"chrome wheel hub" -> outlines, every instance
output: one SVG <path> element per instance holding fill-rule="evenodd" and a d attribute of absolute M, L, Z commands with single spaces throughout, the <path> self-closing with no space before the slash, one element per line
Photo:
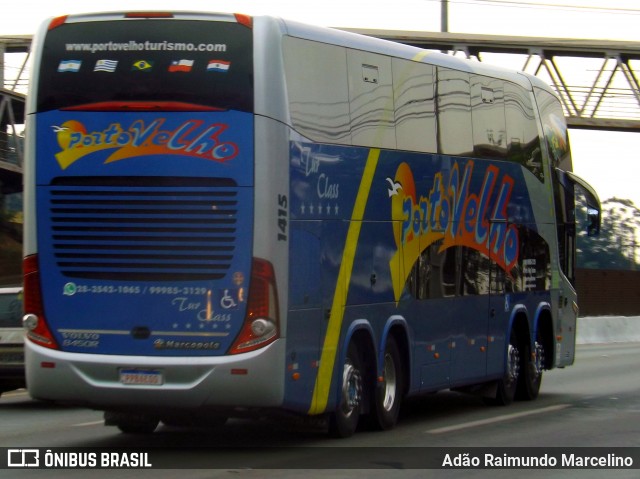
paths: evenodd
<path fill-rule="evenodd" d="M 343 414 L 347 417 L 351 416 L 354 412 L 358 413 L 362 399 L 362 379 L 359 370 L 355 368 L 353 364 L 347 359 L 343 371 L 342 394 L 342 403 L 341 407 Z"/>
<path fill-rule="evenodd" d="M 508 383 L 512 383 L 516 382 L 519 376 L 520 368 L 520 353 L 518 349 L 514 346 L 510 344 L 508 347 L 507 375 Z"/>
<path fill-rule="evenodd" d="M 544 369 L 545 359 L 545 353 L 544 348 L 541 344 L 536 341 L 534 346 L 535 350 L 534 364 L 536 377 L 539 377 L 542 373 Z"/>
<path fill-rule="evenodd" d="M 386 411 L 390 411 L 395 404 L 397 391 L 397 381 L 395 365 L 391 354 L 386 354 L 384 360 L 384 396 L 382 405 Z"/>

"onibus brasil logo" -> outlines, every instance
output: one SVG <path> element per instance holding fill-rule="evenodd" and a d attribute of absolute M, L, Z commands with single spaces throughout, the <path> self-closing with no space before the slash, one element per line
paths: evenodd
<path fill-rule="evenodd" d="M 149 122 L 138 119 L 127 126 L 117 123 L 112 123 L 105 130 L 93 131 L 87 130 L 84 124 L 75 120 L 69 120 L 59 126 L 53 126 L 61 151 L 55 155 L 60 167 L 64 170 L 79 159 L 96 152 L 108 150 L 114 150 L 106 159 L 105 164 L 133 157 L 155 155 L 183 155 L 221 162 L 225 162 L 237 157 L 239 150 L 237 144 L 220 138 L 229 125 L 221 123 L 208 124 L 201 120 L 188 120 L 173 128 L 163 128 L 165 118 L 159 118 Z"/>
<path fill-rule="evenodd" d="M 450 170 L 436 173 L 430 191 L 417 192 L 412 171 L 407 163 L 400 164 L 393 179 L 387 178 L 389 186 L 388 192 L 391 204 L 395 240 L 397 251 L 390 261 L 396 301 L 400 299 L 404 286 L 414 264 L 424 250 L 437 241 L 442 240 L 441 251 L 454 246 L 466 246 L 482 253 L 493 260 L 497 265 L 508 273 L 517 265 L 519 254 L 519 234 L 516 226 L 507 222 L 508 216 L 507 211 L 515 180 L 505 173 L 500 179 L 500 170 L 492 164 L 486 168 L 482 182 L 478 191 L 471 191 L 471 180 L 475 162 L 469 160 L 462 171 L 457 161 Z"/>

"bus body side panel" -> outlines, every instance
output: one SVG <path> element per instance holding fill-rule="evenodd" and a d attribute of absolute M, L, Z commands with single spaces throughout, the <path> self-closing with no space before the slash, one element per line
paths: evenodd
<path fill-rule="evenodd" d="M 310 232 L 306 226 L 293 223 L 291 231 L 292 257 L 296 259 L 291 262 L 291 285 L 290 296 L 292 303 L 288 312 L 288 318 L 285 384 L 286 384 L 284 406 L 303 413 L 307 412 L 311 403 L 319 361 L 319 354 L 322 344 L 321 332 L 326 324 L 326 311 L 322 308 L 320 286 L 319 237 Z M 309 284 L 313 279 L 316 284 Z"/>
<path fill-rule="evenodd" d="M 320 324 L 320 335 L 299 325 L 288 349 L 297 357 L 305 343 L 304 361 L 294 364 L 306 386 L 318 358 L 319 362 L 310 412 L 322 412 L 335 406 L 345 348 L 355 327 L 372 336 L 371 343 L 382 349 L 385 324 L 392 317 L 405 318 L 410 330 L 410 393 L 478 383 L 502 377 L 509 331 L 516 311 L 524 312 L 530 335 L 539 305 L 550 302 L 551 253 L 555 239 L 549 228 L 553 224 L 538 150 L 533 149 L 538 137 L 534 123 L 519 130 L 509 152 L 514 161 L 493 161 L 487 151 L 495 137 L 484 138 L 481 130 L 467 146 L 484 158 L 473 158 L 474 151 L 456 149 L 456 156 L 400 151 L 407 142 L 434 152 L 434 142 L 412 141 L 410 107 L 413 89 L 418 89 L 414 99 L 426 108 L 417 115 L 428 137 L 436 122 L 453 136 L 462 127 L 451 120 L 468 118 L 471 129 L 471 107 L 464 116 L 430 120 L 429 100 L 434 94 L 434 67 L 419 68 L 420 63 L 389 62 L 387 56 L 359 53 L 335 44 L 285 37 L 283 44 L 292 124 L 296 131 L 316 141 L 292 136 L 291 169 L 291 218 L 296 240 L 310 242 L 309 251 L 320 256 L 316 265 L 305 258 L 300 269 L 290 265 L 296 319 L 315 329 Z M 515 83 L 508 86 L 510 115 L 522 122 L 535 116 L 526 100 L 526 81 L 508 78 Z M 483 122 L 483 109 L 500 115 L 480 102 L 480 93 L 475 92 L 474 121 Z M 404 132 L 395 145 L 388 134 L 391 126 Z M 293 263 L 304 248 L 297 244 L 291 250 Z M 414 70 L 416 83 L 402 81 Z M 528 116 L 513 107 L 526 104 Z M 317 358 L 308 340 L 319 344 Z M 448 99 L 459 91 L 441 91 Z M 501 82 L 496 82 L 495 90 L 501 99 Z M 490 80 L 474 77 L 477 84 Z M 546 197 L 546 204 L 540 204 L 539 195 Z M 388 106 L 399 101 L 395 112 Z"/>
<path fill-rule="evenodd" d="M 293 351 L 293 356 L 305 359 L 294 364 L 303 376 L 314 373 L 312 366 L 319 359 L 315 390 L 326 395 L 328 411 L 335 403 L 347 332 L 354 321 L 366 320 L 372 327 L 374 344 L 378 345 L 386 320 L 395 315 L 406 318 L 411 328 L 411 392 L 427 391 L 482 382 L 503 375 L 504 355 L 512 310 L 520 304 L 535 313 L 540 302 L 549 302 L 549 245 L 538 235 L 534 218 L 522 168 L 510 163 L 293 141 L 291 157 L 291 213 L 297 241 L 308 243 L 310 256 L 318 256 L 318 265 L 307 257 L 296 267 L 304 246 L 296 244 L 292 249 L 291 279 L 296 319 L 315 329 L 320 323 L 321 333 L 298 326 L 295 340 L 290 336 L 292 344 L 306 344 L 307 352 Z M 353 216 L 373 152 L 378 156 L 366 195 L 366 205 L 362 218 Z M 318 357 L 314 357 L 309 341 L 320 343 Z M 491 316 L 488 300 L 491 296 L 496 311 Z M 331 371 L 321 369 L 329 361 Z M 352 236 L 352 226 L 357 225 L 357 234 Z M 496 220 L 492 227 L 487 218 Z"/>

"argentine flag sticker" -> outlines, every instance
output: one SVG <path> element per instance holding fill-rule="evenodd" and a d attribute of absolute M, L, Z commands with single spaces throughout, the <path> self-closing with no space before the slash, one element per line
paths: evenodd
<path fill-rule="evenodd" d="M 78 60 L 62 60 L 59 64 L 57 72 L 79 72 L 82 61 Z"/>

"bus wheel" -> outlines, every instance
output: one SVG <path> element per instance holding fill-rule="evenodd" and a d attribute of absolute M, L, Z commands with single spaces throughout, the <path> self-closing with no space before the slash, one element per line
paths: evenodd
<path fill-rule="evenodd" d="M 122 433 L 131 434 L 150 434 L 154 432 L 160 422 L 157 418 L 150 416 L 128 413 L 110 411 L 106 411 L 104 414 L 105 425 L 110 426 L 116 426 Z"/>
<path fill-rule="evenodd" d="M 385 347 L 383 370 L 384 377 L 384 381 L 374 388 L 374 402 L 376 426 L 383 430 L 392 429 L 396 425 L 401 405 L 404 388 L 404 379 L 402 367 L 402 363 L 398 347 L 394 338 L 390 336 Z"/>
<path fill-rule="evenodd" d="M 517 336 L 514 330 L 512 329 L 506 353 L 506 366 L 504 376 L 498 382 L 495 397 L 485 398 L 485 402 L 490 405 L 505 406 L 511 404 L 514 399 L 520 375 L 523 369 L 523 358 Z"/>
<path fill-rule="evenodd" d="M 352 342 L 349 346 L 343 367 L 339 401 L 337 408 L 330 416 L 329 423 L 329 431 L 332 436 L 343 438 L 352 436 L 357 428 L 362 407 L 363 397 L 363 378 L 360 357 L 356 346 Z"/>
<path fill-rule="evenodd" d="M 527 366 L 524 369 L 520 384 L 516 396 L 518 399 L 527 400 L 533 400 L 537 398 L 539 394 L 545 362 L 546 360 L 544 347 L 540 337 L 537 339 L 534 345 L 535 350 L 533 355 L 529 354 L 527 357 L 531 356 L 527 362 Z"/>

